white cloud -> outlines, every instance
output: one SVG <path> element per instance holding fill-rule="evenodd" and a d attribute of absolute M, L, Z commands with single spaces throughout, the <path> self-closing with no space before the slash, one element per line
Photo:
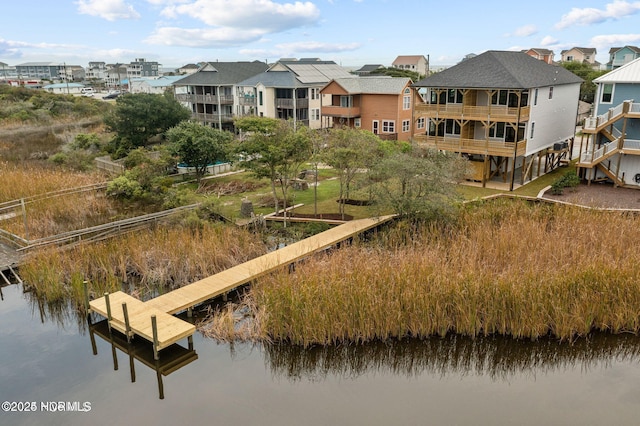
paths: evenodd
<path fill-rule="evenodd" d="M 80 0 L 75 3 L 78 5 L 78 12 L 81 14 L 100 17 L 109 21 L 114 21 L 118 19 L 136 19 L 140 18 L 140 14 L 129 4 L 125 4 L 123 0 Z"/>
<path fill-rule="evenodd" d="M 271 32 L 278 32 L 307 25 L 315 24 L 318 20 L 320 15 L 319 9 L 311 2 L 276 3 L 270 0 L 197 0 L 186 4 L 172 5 L 165 8 L 162 12 L 163 16 L 173 18 L 183 15 L 199 20 L 210 26 L 250 29 L 257 29 L 266 33 Z"/>
<path fill-rule="evenodd" d="M 516 29 L 513 33 L 506 34 L 506 36 L 525 37 L 530 36 L 537 33 L 538 32 L 538 28 L 534 25 L 526 25 Z"/>
<path fill-rule="evenodd" d="M 338 53 L 342 52 L 353 51 L 361 47 L 360 43 L 349 43 L 339 44 L 316 42 L 294 42 L 292 43 L 286 43 L 276 44 L 273 49 L 269 50 L 265 49 L 244 49 L 239 52 L 245 56 L 258 57 L 295 57 L 302 54 L 317 53 Z"/>
<path fill-rule="evenodd" d="M 550 36 L 544 36 L 540 43 L 541 48 L 542 47 L 547 47 L 555 45 L 558 43 L 558 40 Z"/>
<path fill-rule="evenodd" d="M 611 46 L 617 47 L 621 47 L 630 44 L 636 43 L 640 41 L 640 33 L 638 34 L 618 34 L 602 35 L 596 36 L 592 38 L 590 44 L 598 50 L 608 50 Z"/>
<path fill-rule="evenodd" d="M 155 30 L 153 34 L 148 37 L 145 42 L 150 44 L 170 46 L 178 46 L 208 48 L 228 47 L 241 45 L 259 40 L 264 32 L 257 30 L 237 30 L 229 28 L 216 28 L 188 29 L 173 27 L 163 27 Z"/>
<path fill-rule="evenodd" d="M 603 22 L 609 20 L 618 20 L 624 17 L 636 14 L 640 9 L 640 2 L 628 2 L 624 0 L 614 0 L 614 2 L 606 5 L 604 10 L 593 8 L 572 8 L 570 12 L 562 16 L 561 20 L 554 26 L 558 29 L 563 29 L 575 25 L 588 25 Z"/>

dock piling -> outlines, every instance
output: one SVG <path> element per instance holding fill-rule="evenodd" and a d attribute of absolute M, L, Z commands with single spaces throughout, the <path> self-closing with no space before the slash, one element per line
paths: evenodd
<path fill-rule="evenodd" d="M 131 341 L 132 334 L 129 319 L 128 311 L 126 302 L 123 302 L 122 305 L 123 312 L 125 323 L 125 328 L 127 340 L 128 343 L 132 342 Z"/>
<path fill-rule="evenodd" d="M 154 358 L 155 360 L 159 360 L 158 346 L 159 345 L 158 340 L 158 332 L 157 328 L 156 315 L 152 315 L 151 318 L 152 325 L 153 339 L 153 344 Z"/>

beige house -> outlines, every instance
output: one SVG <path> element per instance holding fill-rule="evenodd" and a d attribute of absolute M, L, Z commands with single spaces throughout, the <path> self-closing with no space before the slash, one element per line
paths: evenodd
<path fill-rule="evenodd" d="M 596 59 L 597 50 L 594 48 L 573 47 L 573 48 L 566 50 L 561 50 L 561 62 L 570 62 L 574 61 L 582 63 L 587 63 L 591 65 L 594 70 L 598 70 L 601 65 Z"/>
<path fill-rule="evenodd" d="M 395 68 L 408 70 L 416 72 L 422 76 L 428 76 L 429 70 L 429 61 L 425 56 L 421 55 L 405 55 L 403 56 L 399 56 L 393 61 L 392 66 Z"/>

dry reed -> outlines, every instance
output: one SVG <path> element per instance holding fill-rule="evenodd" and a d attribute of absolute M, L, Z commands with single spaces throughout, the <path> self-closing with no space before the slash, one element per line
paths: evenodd
<path fill-rule="evenodd" d="M 50 302 L 71 298 L 79 305 L 83 300 L 82 281 L 89 280 L 91 293 L 97 295 L 122 289 L 127 282 L 127 292 L 139 294 L 142 299 L 182 286 L 211 275 L 265 253 L 265 246 L 257 236 L 247 231 L 219 224 L 204 223 L 199 229 L 191 229 L 178 226 L 158 226 L 153 229 L 138 231 L 98 243 L 77 246 L 66 251 L 51 249 L 33 253 L 20 268 L 20 273 L 24 281 Z"/>
<path fill-rule="evenodd" d="M 294 274 L 284 271 L 259 280 L 251 289 L 252 305 L 262 310 L 257 322 L 260 335 L 305 346 L 411 337 L 443 336 L 451 333 L 472 336 L 500 334 L 520 338 L 536 339 L 548 335 L 570 340 L 595 330 L 636 333 L 640 328 L 640 254 L 637 249 L 640 233 L 636 216 L 559 206 L 539 205 L 503 200 L 465 209 L 456 225 L 410 229 L 401 226 L 379 237 L 375 244 L 357 244 L 297 265 Z"/>

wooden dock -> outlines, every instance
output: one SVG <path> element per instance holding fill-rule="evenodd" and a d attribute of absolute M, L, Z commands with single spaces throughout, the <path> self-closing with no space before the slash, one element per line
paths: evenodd
<path fill-rule="evenodd" d="M 314 253 L 322 251 L 393 219 L 394 215 L 378 217 L 351 221 L 287 246 L 193 283 L 164 294 L 145 302 L 140 301 L 120 291 L 89 302 L 90 312 L 95 312 L 108 319 L 112 327 L 128 336 L 138 335 L 154 343 L 154 352 L 157 357 L 160 350 L 186 337 L 190 339 L 195 331 L 195 326 L 172 315 L 186 310 L 230 291 L 251 281 L 297 261 Z"/>

